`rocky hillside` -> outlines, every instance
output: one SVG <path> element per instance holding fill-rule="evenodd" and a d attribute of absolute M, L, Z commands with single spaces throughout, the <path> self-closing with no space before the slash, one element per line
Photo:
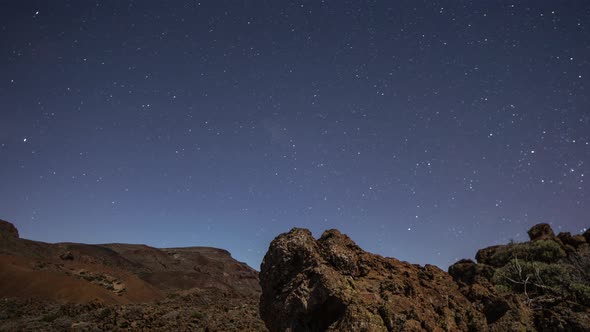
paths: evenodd
<path fill-rule="evenodd" d="M 359 248 L 351 239 L 336 230 L 328 230 L 316 241 L 307 229 L 294 229 L 273 240 L 261 266 L 260 279 L 262 290 L 260 313 L 269 331 L 590 331 L 590 270 L 589 233 L 573 236 L 565 232 L 555 236 L 548 225 L 540 224 L 528 231 L 532 241 L 492 247 L 480 250 L 476 255 L 477 261 L 463 260 L 450 267 L 449 274 L 432 265 L 421 266 L 368 253 Z"/>
<path fill-rule="evenodd" d="M 160 249 L 142 245 L 120 244 L 91 245 L 74 243 L 49 244 L 19 238 L 18 230 L 12 224 L 0 220 L 0 311 L 0 331 L 33 330 L 125 330 L 129 329 L 162 330 L 166 329 L 236 331 L 264 331 L 264 326 L 258 315 L 258 300 L 260 292 L 257 272 L 246 265 L 233 259 L 227 251 L 209 247 L 172 248 Z"/>
<path fill-rule="evenodd" d="M 448 273 L 432 265 L 421 266 L 365 252 L 348 237 L 336 230 L 329 230 L 316 240 L 309 230 L 296 228 L 275 238 L 272 242 L 262 264 L 260 273 L 237 261 L 225 250 L 202 247 L 159 249 L 143 245 L 117 244 L 92 245 L 72 243 L 51 244 L 21 239 L 17 229 L 8 222 L 0 221 L 0 331 L 271 331 L 275 332 L 340 331 L 590 331 L 590 230 L 580 235 L 565 233 L 555 235 L 548 224 L 535 225 L 529 232 L 530 241 L 490 247 L 476 252 L 476 261 L 464 259 L 451 266 Z"/>

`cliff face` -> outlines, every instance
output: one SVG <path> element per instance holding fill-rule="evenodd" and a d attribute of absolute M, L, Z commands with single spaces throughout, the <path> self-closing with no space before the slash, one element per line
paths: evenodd
<path fill-rule="evenodd" d="M 346 236 L 335 230 L 326 231 L 317 241 L 306 229 L 294 229 L 273 240 L 261 266 L 260 279 L 262 290 L 260 305 L 260 315 L 270 331 L 548 331 L 590 331 L 590 257 L 588 240 L 590 233 L 572 236 L 566 232 L 555 236 L 549 225 L 541 224 L 530 229 L 531 242 L 484 248 L 477 253 L 478 264 L 470 260 L 462 260 L 451 266 L 448 273 L 429 265 L 423 267 L 365 252 Z"/>

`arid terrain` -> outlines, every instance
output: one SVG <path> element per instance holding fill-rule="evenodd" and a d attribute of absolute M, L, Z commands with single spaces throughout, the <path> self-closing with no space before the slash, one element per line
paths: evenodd
<path fill-rule="evenodd" d="M 19 238 L 17 229 L 8 222 L 0 221 L 0 331 L 33 330 L 41 331 L 54 330 L 96 331 L 127 330 L 148 330 L 225 331 L 266 330 L 258 314 L 258 301 L 260 290 L 257 272 L 245 264 L 238 262 L 225 250 L 203 247 L 157 249 L 143 245 L 118 244 L 91 245 L 72 243 L 49 244 Z"/>
<path fill-rule="evenodd" d="M 302 331 L 590 331 L 590 230 L 578 236 L 567 233 L 554 234 L 548 224 L 539 224 L 528 230 L 531 241 L 484 248 L 476 253 L 476 262 L 466 259 L 451 266 L 448 273 L 432 265 L 421 266 L 365 252 L 345 235 L 336 230 L 328 230 L 317 240 L 305 229 L 294 229 L 272 240 L 259 272 L 235 260 L 226 250 L 204 247 L 158 249 L 143 245 L 121 244 L 90 245 L 71 243 L 48 244 L 19 238 L 18 230 L 10 223 L 0 220 L 0 330 L 7 331 Z"/>

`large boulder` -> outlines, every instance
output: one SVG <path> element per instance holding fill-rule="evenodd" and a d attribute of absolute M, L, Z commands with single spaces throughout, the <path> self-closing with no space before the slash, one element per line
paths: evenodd
<path fill-rule="evenodd" d="M 3 237 L 19 238 L 19 234 L 17 229 L 12 223 L 2 220 L 0 220 L 0 238 Z"/>
<path fill-rule="evenodd" d="M 288 233 L 282 234 L 273 240 L 261 266 L 260 281 L 262 288 L 260 313 L 269 331 L 487 331 L 486 319 L 460 292 L 452 277 L 435 266 L 427 265 L 423 267 L 367 253 L 360 248 L 349 238 L 336 230 L 326 231 L 317 241 L 307 229 L 293 229 Z"/>
<path fill-rule="evenodd" d="M 472 283 L 476 275 L 476 268 L 477 264 L 469 259 L 463 259 L 453 264 L 449 269 L 449 273 L 455 281 L 468 283 Z"/>
<path fill-rule="evenodd" d="M 550 225 L 545 223 L 541 223 L 534 226 L 527 232 L 531 241 L 550 239 L 555 237 L 555 235 Z"/>
<path fill-rule="evenodd" d="M 586 243 L 586 238 L 582 235 L 576 235 L 572 236 L 569 232 L 562 232 L 557 235 L 557 237 L 562 243 L 562 244 L 571 246 L 575 248 L 576 248 Z"/>

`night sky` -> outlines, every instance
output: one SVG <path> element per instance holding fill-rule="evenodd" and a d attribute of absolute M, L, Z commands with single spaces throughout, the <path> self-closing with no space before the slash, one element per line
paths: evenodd
<path fill-rule="evenodd" d="M 421 264 L 430 263 L 445 268 L 457 259 L 474 256 L 476 249 L 513 240 L 524 241 L 530 225 L 549 222 L 556 231 L 579 232 L 590 225 L 590 1 L 284 1 L 280 0 L 142 1 L 2 1 L 0 10 L 0 218 L 14 222 L 23 237 L 43 241 L 143 243 L 157 247 L 210 246 L 228 249 L 236 258 L 258 268 L 272 238 L 294 227 L 310 228 L 316 237 L 325 229 L 336 228 L 348 234 L 365 250 Z"/>

